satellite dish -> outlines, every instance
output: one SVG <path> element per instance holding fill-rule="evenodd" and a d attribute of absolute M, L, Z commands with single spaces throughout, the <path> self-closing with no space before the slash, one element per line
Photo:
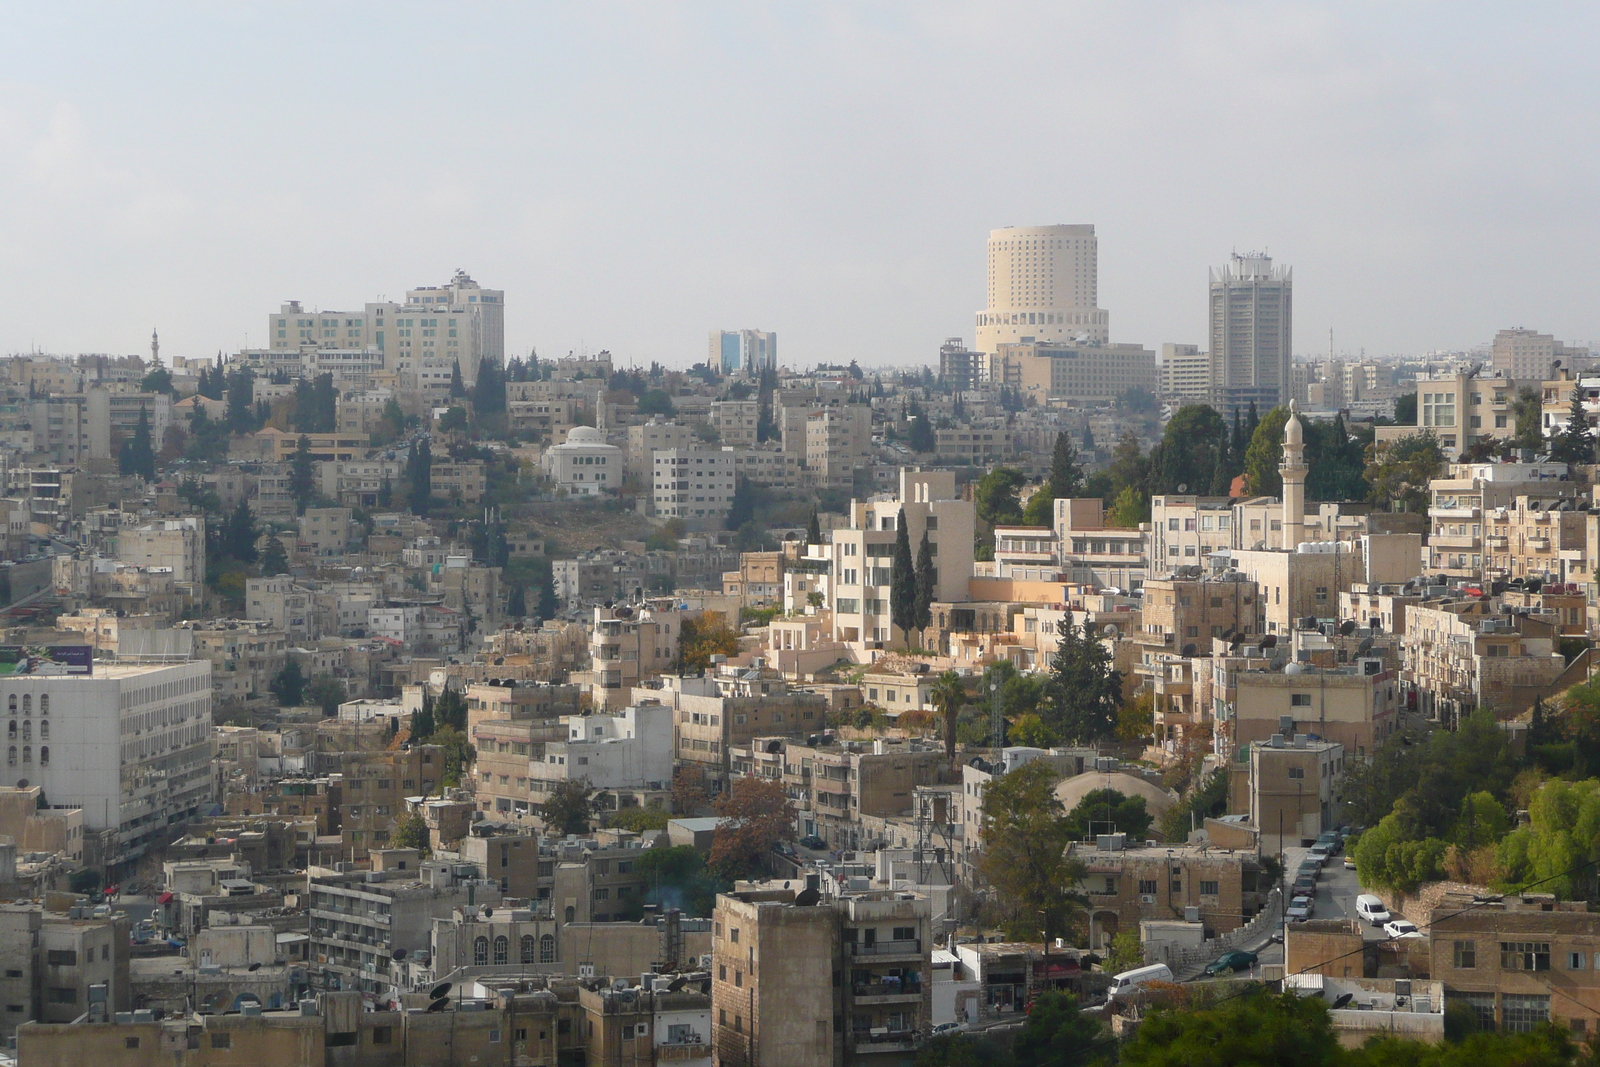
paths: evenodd
<path fill-rule="evenodd" d="M 1187 643 L 1183 648 L 1181 654 L 1185 657 L 1194 657 L 1197 653 L 1197 647 L 1195 643 Z"/>
<path fill-rule="evenodd" d="M 487 919 L 492 917 L 493 913 L 492 907 L 486 906 L 482 908 L 482 914 L 483 918 Z"/>
<path fill-rule="evenodd" d="M 795 906 L 802 907 L 811 907 L 820 902 L 821 896 L 820 892 L 814 888 L 808 888 L 797 895 L 794 901 Z"/>
<path fill-rule="evenodd" d="M 448 998 L 439 998 L 431 1002 L 426 1009 L 427 1012 L 434 1013 L 441 1012 L 448 1006 L 449 1002 Z"/>
<path fill-rule="evenodd" d="M 1180 494 L 1188 492 L 1188 488 L 1187 483 L 1180 483 L 1178 487 L 1178 491 Z"/>
<path fill-rule="evenodd" d="M 261 965 L 258 961 L 250 964 L 247 969 L 248 971 L 253 972 L 258 971 Z"/>
<path fill-rule="evenodd" d="M 1355 620 L 1347 620 L 1340 624 L 1339 633 L 1343 636 L 1351 636 L 1357 627 Z"/>
<path fill-rule="evenodd" d="M 396 948 L 393 952 L 391 958 L 397 962 L 405 959 L 407 955 L 407 950 L 404 948 Z"/>
<path fill-rule="evenodd" d="M 1268 634 L 1263 637 L 1260 643 L 1260 648 L 1267 649 L 1275 648 L 1277 643 L 1277 634 Z"/>
<path fill-rule="evenodd" d="M 1354 993 L 1343 993 L 1334 1002 L 1332 1006 L 1333 1010 L 1338 1010 L 1346 1007 L 1352 1001 Z"/>
<path fill-rule="evenodd" d="M 448 982 L 443 982 L 436 986 L 430 991 L 429 996 L 430 1000 L 436 1000 L 447 997 L 452 988 L 452 983 Z"/>
<path fill-rule="evenodd" d="M 1357 655 L 1364 655 L 1372 649 L 1374 643 L 1373 638 L 1369 637 L 1364 639 L 1358 646 L 1357 651 Z"/>
<path fill-rule="evenodd" d="M 784 881 L 782 888 L 786 889 L 790 888 L 790 881 Z"/>
<path fill-rule="evenodd" d="M 687 977 L 680 976 L 671 981 L 668 987 L 668 992 L 679 992 L 687 982 Z"/>

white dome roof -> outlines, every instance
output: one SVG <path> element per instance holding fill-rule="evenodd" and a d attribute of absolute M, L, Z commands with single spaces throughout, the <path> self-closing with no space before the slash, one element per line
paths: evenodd
<path fill-rule="evenodd" d="M 1304 441 L 1302 425 L 1298 415 L 1297 401 L 1290 400 L 1289 415 L 1285 425 L 1285 444 L 1303 445 Z"/>
<path fill-rule="evenodd" d="M 586 426 L 577 426 L 570 430 L 564 443 L 573 445 L 580 444 L 605 444 L 605 437 L 598 429 Z"/>

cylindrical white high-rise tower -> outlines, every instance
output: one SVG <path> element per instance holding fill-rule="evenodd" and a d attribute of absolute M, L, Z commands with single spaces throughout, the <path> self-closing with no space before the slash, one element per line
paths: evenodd
<path fill-rule="evenodd" d="M 1008 227 L 991 231 L 988 243 L 987 309 L 977 314 L 976 350 L 994 354 L 999 344 L 1030 341 L 1042 343 L 1103 342 L 1108 341 L 1108 313 L 1097 308 L 1097 242 L 1093 225 L 1057 225 L 1037 227 Z"/>

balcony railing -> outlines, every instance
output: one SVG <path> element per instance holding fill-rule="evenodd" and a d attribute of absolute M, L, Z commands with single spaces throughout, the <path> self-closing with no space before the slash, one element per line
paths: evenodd
<path fill-rule="evenodd" d="M 919 1031 L 913 1030 L 883 1031 L 852 1031 L 852 1045 L 871 1051 L 886 1051 L 915 1048 L 919 1042 Z"/>
<path fill-rule="evenodd" d="M 923 985 L 918 981 L 906 982 L 891 978 L 886 978 L 875 981 L 859 982 L 852 982 L 852 992 L 855 997 L 916 996 L 921 997 Z"/>
<path fill-rule="evenodd" d="M 862 942 L 850 943 L 850 955 L 857 956 L 913 955 L 922 953 L 920 939 L 911 939 L 868 943 Z"/>

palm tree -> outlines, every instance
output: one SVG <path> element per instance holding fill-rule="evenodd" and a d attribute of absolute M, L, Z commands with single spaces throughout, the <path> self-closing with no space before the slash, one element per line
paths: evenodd
<path fill-rule="evenodd" d="M 947 758 L 953 766 L 955 759 L 956 737 L 956 725 L 959 712 L 966 703 L 968 695 L 962 678 L 953 670 L 946 670 L 936 678 L 930 692 L 930 699 L 939 710 L 943 718 L 945 747 Z"/>

